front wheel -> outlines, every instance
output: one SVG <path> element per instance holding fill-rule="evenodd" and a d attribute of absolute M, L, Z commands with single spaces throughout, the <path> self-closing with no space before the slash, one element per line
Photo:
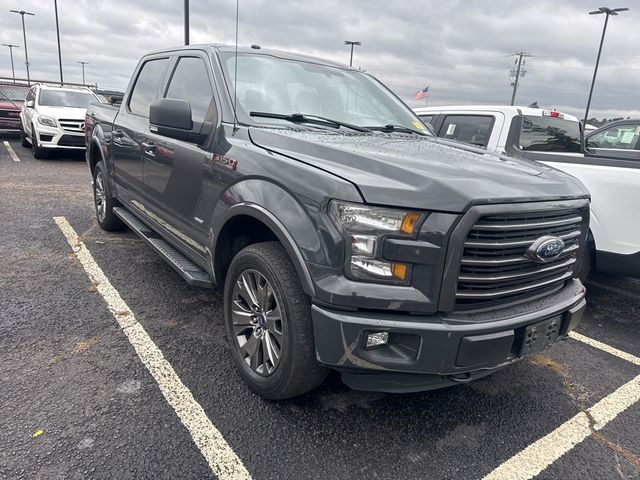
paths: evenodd
<path fill-rule="evenodd" d="M 104 162 L 100 161 L 96 165 L 94 169 L 93 188 L 95 210 L 98 223 L 103 230 L 110 231 L 114 231 L 123 229 L 125 225 L 119 217 L 117 217 L 113 211 L 115 204 L 115 200 L 109 192 Z"/>
<path fill-rule="evenodd" d="M 47 157 L 47 151 L 39 146 L 39 143 L 37 137 L 38 136 L 34 126 L 32 124 L 31 131 L 31 145 L 33 157 L 37 159 L 43 159 Z"/>
<path fill-rule="evenodd" d="M 20 134 L 21 132 L 21 145 L 26 148 L 31 147 L 31 145 L 28 140 L 27 137 L 26 133 L 24 129 L 24 127 L 21 123 Z"/>
<path fill-rule="evenodd" d="M 268 399 L 277 400 L 298 396 L 315 388 L 323 382 L 329 370 L 317 363 L 311 319 L 310 301 L 303 291 L 295 269 L 280 242 L 265 242 L 251 245 L 240 251 L 233 259 L 226 278 L 224 296 L 225 324 L 233 359 L 242 378 L 253 391 Z"/>

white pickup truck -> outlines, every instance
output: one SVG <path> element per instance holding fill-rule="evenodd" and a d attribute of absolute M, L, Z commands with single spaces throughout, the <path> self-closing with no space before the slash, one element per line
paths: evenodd
<path fill-rule="evenodd" d="M 542 162 L 571 174 L 579 179 L 592 194 L 589 243 L 591 250 L 590 258 L 585 259 L 583 277 L 588 273 L 589 262 L 598 271 L 640 277 L 640 174 L 640 120 L 626 120 L 613 123 L 586 134 L 584 153 L 581 147 L 579 122 L 576 117 L 553 110 L 513 106 L 443 106 L 414 109 L 424 122 L 430 124 L 438 136 L 475 145 L 490 151 Z"/>

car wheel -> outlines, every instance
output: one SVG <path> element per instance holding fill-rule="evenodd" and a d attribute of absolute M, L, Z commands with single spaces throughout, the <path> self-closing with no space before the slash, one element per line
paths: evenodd
<path fill-rule="evenodd" d="M 121 219 L 114 214 L 113 209 L 115 205 L 115 200 L 111 195 L 108 189 L 106 170 L 103 161 L 97 163 L 94 169 L 93 186 L 94 203 L 95 207 L 97 221 L 101 228 L 106 231 L 114 231 L 123 229 L 125 226 Z"/>
<path fill-rule="evenodd" d="M 583 251 L 580 267 L 580 269 L 578 273 L 578 277 L 583 284 L 585 284 L 587 280 L 591 270 L 592 266 L 592 258 L 594 254 L 592 246 L 589 241 Z"/>
<path fill-rule="evenodd" d="M 47 153 L 46 150 L 40 147 L 37 138 L 37 132 L 32 124 L 31 133 L 31 145 L 33 157 L 37 159 L 43 159 L 47 157 Z"/>
<path fill-rule="evenodd" d="M 298 396 L 315 388 L 323 382 L 329 370 L 320 365 L 316 359 L 309 298 L 305 294 L 289 257 L 280 242 L 266 242 L 251 245 L 241 250 L 233 259 L 226 278 L 224 296 L 226 330 L 234 362 L 242 378 L 253 391 L 267 399 L 278 400 Z"/>
<path fill-rule="evenodd" d="M 24 131 L 24 127 L 21 125 L 20 131 L 21 135 L 21 145 L 24 147 L 31 147 L 31 145 L 27 138 L 26 132 Z"/>

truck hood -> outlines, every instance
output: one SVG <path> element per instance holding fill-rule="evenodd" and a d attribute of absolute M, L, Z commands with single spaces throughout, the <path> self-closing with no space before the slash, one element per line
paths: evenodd
<path fill-rule="evenodd" d="M 76 107 L 65 107 L 43 106 L 38 106 L 37 109 L 39 115 L 44 115 L 59 119 L 80 120 L 84 120 L 86 112 L 86 108 Z"/>
<path fill-rule="evenodd" d="M 309 164 L 350 181 L 358 188 L 367 203 L 462 213 L 474 204 L 540 201 L 588 197 L 588 191 L 577 179 L 551 167 L 526 160 L 493 155 L 476 153 L 472 147 L 446 143 L 436 138 L 397 133 L 386 134 L 378 132 L 369 134 L 283 129 L 250 128 L 249 133 L 253 144 Z"/>

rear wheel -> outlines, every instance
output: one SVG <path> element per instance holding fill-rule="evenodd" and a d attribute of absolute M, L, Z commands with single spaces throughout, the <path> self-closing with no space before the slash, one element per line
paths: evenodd
<path fill-rule="evenodd" d="M 591 242 L 587 242 L 587 244 L 583 251 L 581 262 L 580 269 L 578 273 L 578 277 L 583 284 L 586 283 L 592 267 L 592 258 L 594 254 L 593 248 L 593 244 Z"/>
<path fill-rule="evenodd" d="M 40 147 L 37 137 L 37 132 L 32 124 L 31 133 L 31 143 L 32 153 L 35 159 L 43 159 L 47 157 L 47 153 L 46 150 Z"/>
<path fill-rule="evenodd" d="M 93 189 L 95 210 L 98 223 L 103 230 L 110 231 L 122 230 L 125 226 L 121 219 L 114 214 L 113 209 L 115 205 L 115 200 L 111 195 L 108 189 L 108 184 L 106 180 L 106 170 L 103 162 L 99 161 L 94 168 Z"/>
<path fill-rule="evenodd" d="M 294 267 L 280 242 L 266 242 L 251 245 L 240 251 L 232 260 L 225 283 L 224 301 L 225 307 L 225 324 L 233 359 L 242 378 L 253 391 L 266 398 L 275 400 L 291 398 L 312 390 L 322 383 L 329 371 L 317 362 L 311 320 L 310 301 L 303 291 Z"/>

